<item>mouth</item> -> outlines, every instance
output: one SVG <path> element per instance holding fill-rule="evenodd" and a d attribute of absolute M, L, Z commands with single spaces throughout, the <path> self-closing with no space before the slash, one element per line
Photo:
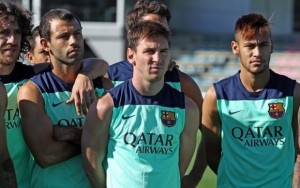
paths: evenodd
<path fill-rule="evenodd" d="M 72 56 L 75 55 L 79 55 L 81 51 L 79 48 L 75 48 L 77 49 L 74 49 L 68 52 L 68 54 Z"/>
<path fill-rule="evenodd" d="M 259 60 L 261 59 L 257 60 L 252 60 L 251 63 L 256 64 L 263 64 L 263 60 Z"/>
<path fill-rule="evenodd" d="M 162 69 L 163 67 L 163 65 L 161 64 L 152 64 L 150 67 L 150 69 Z"/>
<path fill-rule="evenodd" d="M 3 49 L 4 54 L 10 55 L 14 55 L 17 51 L 17 49 L 15 48 L 5 48 L 7 49 Z"/>

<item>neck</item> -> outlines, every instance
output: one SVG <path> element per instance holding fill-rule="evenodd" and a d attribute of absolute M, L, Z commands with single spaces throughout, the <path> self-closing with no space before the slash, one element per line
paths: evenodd
<path fill-rule="evenodd" d="M 62 80 L 67 83 L 71 83 L 75 82 L 77 76 L 80 70 L 81 66 L 81 64 L 66 65 L 64 64 L 58 64 L 56 65 L 52 65 L 52 70 L 53 74 L 60 78 Z"/>
<path fill-rule="evenodd" d="M 0 62 L 0 75 L 2 75 L 2 76 L 11 74 L 15 66 L 15 63 L 9 64 L 1 64 Z"/>
<path fill-rule="evenodd" d="M 251 73 L 244 71 L 246 72 L 241 71 L 240 76 L 241 81 L 244 87 L 250 92 L 258 92 L 264 89 L 269 80 L 270 76 L 270 70 L 268 69 L 263 72 L 264 73 L 259 74 L 255 74 Z"/>
<path fill-rule="evenodd" d="M 144 80 L 137 79 L 133 78 L 132 81 L 133 85 L 135 88 L 141 95 L 146 96 L 153 96 L 160 92 L 163 87 L 164 83 L 164 79 L 155 82 L 151 82 Z"/>

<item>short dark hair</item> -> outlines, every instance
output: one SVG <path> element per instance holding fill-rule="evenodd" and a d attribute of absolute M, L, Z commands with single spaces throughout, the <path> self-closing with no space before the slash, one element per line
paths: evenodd
<path fill-rule="evenodd" d="M 0 2 L 0 25 L 4 25 L 2 24 L 6 19 L 7 21 L 8 16 L 12 16 L 16 18 L 17 23 L 20 29 L 21 35 L 21 42 L 20 53 L 24 53 L 24 54 L 30 50 L 30 44 L 28 39 L 31 35 L 31 30 L 33 26 L 32 20 L 33 21 L 32 15 L 34 15 L 29 11 L 15 4 L 8 2 Z"/>
<path fill-rule="evenodd" d="M 170 35 L 171 35 L 169 30 L 161 24 L 155 22 L 147 21 L 141 21 L 132 26 L 132 27 L 127 33 L 128 47 L 132 49 L 132 50 L 136 50 L 136 48 L 140 40 L 145 39 L 145 38 L 150 39 L 156 37 L 160 35 L 164 36 L 168 41 L 168 42 L 170 46 Z"/>
<path fill-rule="evenodd" d="M 258 13 L 250 13 L 252 14 L 244 15 L 241 17 L 236 21 L 235 30 L 235 40 L 238 41 L 239 33 L 245 39 L 249 39 L 255 35 L 256 33 L 265 34 L 269 34 L 267 35 L 271 36 L 271 26 L 268 20 L 265 19 L 264 16 Z"/>
<path fill-rule="evenodd" d="M 170 11 L 166 5 L 159 1 L 143 0 L 138 0 L 131 11 L 129 11 L 126 17 L 126 27 L 128 31 L 135 23 L 141 21 L 142 17 L 148 14 L 156 14 L 162 17 L 165 17 L 168 23 L 170 21 L 171 17 Z"/>
<path fill-rule="evenodd" d="M 39 26 L 37 26 L 32 30 L 32 34 L 29 38 L 30 48 L 29 52 L 30 51 L 32 52 L 36 45 L 36 43 L 35 39 L 40 36 L 39 33 Z"/>
<path fill-rule="evenodd" d="M 66 9 L 56 8 L 57 9 L 52 9 L 45 13 L 41 19 L 41 21 L 39 27 L 39 33 L 41 38 L 44 38 L 48 40 L 49 42 L 51 39 L 51 21 L 55 19 L 65 20 L 67 21 L 71 21 L 74 19 L 76 19 L 81 27 L 81 23 L 79 19 L 70 11 Z"/>

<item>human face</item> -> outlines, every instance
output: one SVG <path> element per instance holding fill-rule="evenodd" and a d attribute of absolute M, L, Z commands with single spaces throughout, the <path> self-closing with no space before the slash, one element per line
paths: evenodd
<path fill-rule="evenodd" d="M 128 49 L 128 53 L 127 55 L 128 59 L 134 66 L 134 74 L 136 74 L 139 80 L 144 80 L 150 82 L 156 82 L 163 79 L 164 75 L 167 70 L 168 65 L 170 61 L 170 54 L 168 40 L 160 35 L 150 39 L 146 38 L 139 41 L 136 50 Z"/>
<path fill-rule="evenodd" d="M 148 14 L 142 17 L 143 22 L 144 21 L 149 21 L 156 22 L 161 24 L 167 28 L 169 28 L 169 26 L 166 18 L 164 17 L 159 16 L 161 15 L 155 14 Z"/>
<path fill-rule="evenodd" d="M 234 54 L 239 55 L 241 64 L 241 71 L 244 71 L 249 72 L 253 74 L 259 74 L 267 72 L 269 69 L 269 63 L 271 54 L 273 50 L 271 37 L 269 35 L 265 34 L 256 34 L 250 39 L 244 39 L 243 37 L 238 35 L 238 41 L 233 41 L 231 45 L 232 45 L 232 50 Z"/>
<path fill-rule="evenodd" d="M 37 36 L 35 39 L 35 46 L 33 50 L 31 51 L 33 52 L 28 52 L 27 55 L 28 58 L 31 63 L 34 64 L 48 62 L 50 61 L 50 58 L 48 52 L 46 52 L 41 44 L 40 40 L 40 36 Z"/>
<path fill-rule="evenodd" d="M 45 50 L 48 51 L 53 58 L 51 58 L 51 62 L 54 63 L 58 62 L 64 64 L 71 65 L 69 64 L 80 63 L 82 59 L 84 51 L 84 44 L 83 40 L 82 29 L 76 18 L 71 21 L 67 21 L 58 19 L 51 20 L 51 37 L 50 35 L 51 40 L 47 42 L 45 38 L 41 40 L 41 41 Z M 46 41 L 46 45 L 44 47 L 45 41 Z"/>
<path fill-rule="evenodd" d="M 4 16 L 0 17 L 1 22 L 0 27 L 0 64 L 3 65 L 14 65 L 14 64 L 17 60 L 20 54 L 21 38 L 21 32 L 19 26 L 15 17 L 10 15 L 11 16 L 6 17 Z"/>

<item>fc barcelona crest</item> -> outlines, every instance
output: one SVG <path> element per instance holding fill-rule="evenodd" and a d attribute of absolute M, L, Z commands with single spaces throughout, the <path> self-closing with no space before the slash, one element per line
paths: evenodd
<path fill-rule="evenodd" d="M 171 127 L 175 125 L 176 123 L 176 121 L 175 112 L 167 111 L 161 111 L 162 117 L 161 115 L 161 120 L 164 125 L 168 127 Z"/>
<path fill-rule="evenodd" d="M 275 118 L 273 119 L 278 119 L 284 116 L 285 112 L 285 110 L 283 104 L 284 103 L 270 103 L 268 104 L 269 106 L 269 110 L 268 110 L 270 117 Z"/>

